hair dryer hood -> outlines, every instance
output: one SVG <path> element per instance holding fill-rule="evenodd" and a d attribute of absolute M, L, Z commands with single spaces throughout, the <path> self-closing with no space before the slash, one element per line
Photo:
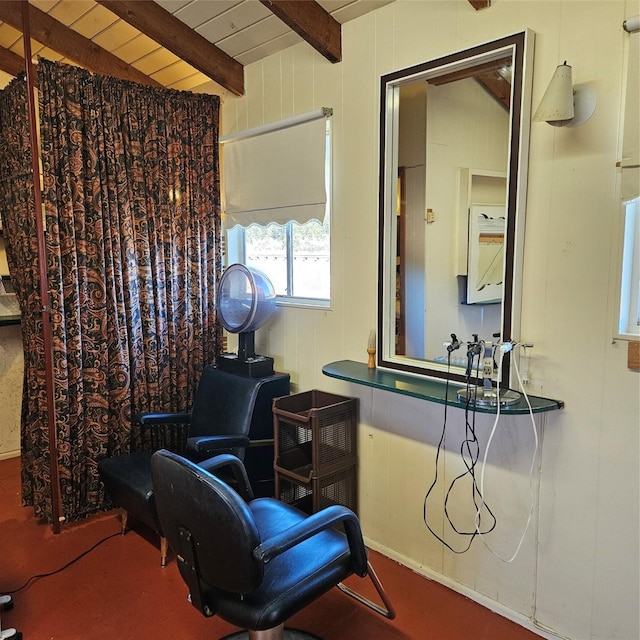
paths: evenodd
<path fill-rule="evenodd" d="M 265 324 L 274 311 L 276 298 L 274 289 L 268 277 L 257 269 L 241 264 L 232 264 L 222 275 L 218 291 L 217 304 L 218 316 L 224 328 L 231 333 L 238 333 L 238 354 L 224 353 L 219 356 L 217 366 L 226 371 L 253 377 L 269 376 L 273 374 L 273 358 L 254 354 L 254 332 Z"/>
<path fill-rule="evenodd" d="M 222 277 L 219 286 L 217 307 L 220 320 L 225 329 L 232 333 L 242 333 L 256 330 L 265 324 L 275 310 L 276 295 L 272 284 L 266 275 L 257 269 L 241 264 L 233 264 L 227 268 Z"/>

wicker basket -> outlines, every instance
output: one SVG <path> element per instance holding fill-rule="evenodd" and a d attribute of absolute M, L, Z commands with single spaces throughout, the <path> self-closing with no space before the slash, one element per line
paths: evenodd
<path fill-rule="evenodd" d="M 278 498 L 284 502 L 295 506 L 305 512 L 310 514 L 329 506 L 339 504 L 347 507 L 357 513 L 357 467 L 354 465 L 331 474 L 318 478 L 313 478 L 309 483 L 304 483 L 285 477 L 280 477 L 278 482 L 279 492 Z"/>
<path fill-rule="evenodd" d="M 357 511 L 357 399 L 316 390 L 273 399 L 274 427 L 274 464 L 276 497 L 311 514 L 329 505 L 340 504 Z"/>
<path fill-rule="evenodd" d="M 274 427 L 275 468 L 288 476 L 303 482 L 309 482 L 313 479 L 357 463 L 357 399 L 345 397 L 316 390 L 273 399 Z"/>

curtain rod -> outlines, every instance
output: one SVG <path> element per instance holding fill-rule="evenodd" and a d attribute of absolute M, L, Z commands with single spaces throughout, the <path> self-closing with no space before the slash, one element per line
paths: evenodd
<path fill-rule="evenodd" d="M 54 373 L 51 318 L 51 304 L 47 281 L 47 251 L 44 233 L 43 208 L 41 189 L 35 188 L 39 183 L 37 112 L 34 67 L 32 63 L 30 15 L 28 2 L 21 2 L 23 45 L 27 91 L 27 107 L 30 132 L 30 151 L 34 189 L 33 198 L 33 212 L 36 222 L 38 257 L 40 308 L 43 328 L 42 332 L 45 372 L 45 397 L 47 409 L 47 425 L 49 464 L 49 472 L 52 530 L 54 534 L 60 534 L 64 513 L 61 495 L 60 475 L 58 460 L 59 455 L 54 393 Z"/>
<path fill-rule="evenodd" d="M 333 115 L 333 108 L 323 107 L 311 112 L 290 117 L 274 122 L 262 125 L 242 131 L 225 135 L 219 138 L 219 143 L 222 144 L 229 142 L 234 142 L 267 133 L 283 129 L 321 118 Z"/>
<path fill-rule="evenodd" d="M 628 32 L 632 33 L 640 31 L 640 15 L 636 15 L 628 18 L 623 22 L 623 29 Z"/>

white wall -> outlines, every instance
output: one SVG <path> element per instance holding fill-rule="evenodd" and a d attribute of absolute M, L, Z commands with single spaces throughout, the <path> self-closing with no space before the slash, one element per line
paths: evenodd
<path fill-rule="evenodd" d="M 611 275 L 619 214 L 615 204 L 624 53 L 628 35 L 621 30 L 624 17 L 640 13 L 639 2 L 494 0 L 492 8 L 476 13 L 468 2 L 401 0 L 343 25 L 343 61 L 333 66 L 303 43 L 245 68 L 246 97 L 224 96 L 223 134 L 326 106 L 334 107 L 334 184 L 332 230 L 332 310 L 283 309 L 258 338 L 260 352 L 275 356 L 277 369 L 288 371 L 299 390 L 318 388 L 361 397 L 360 460 L 360 514 L 368 543 L 535 629 L 547 628 L 570 639 L 638 639 L 639 499 L 639 375 L 626 369 L 626 343 L 612 343 L 614 292 Z M 524 265 L 522 339 L 534 343 L 529 370 L 531 392 L 564 400 L 567 407 L 537 420 L 544 429 L 539 487 L 535 487 L 536 512 L 520 553 L 511 565 L 499 561 L 477 539 L 468 553 L 457 556 L 444 548 L 425 528 L 422 517 L 424 495 L 433 478 L 435 450 L 443 423 L 443 406 L 331 380 L 321 375 L 322 364 L 343 359 L 365 361 L 368 332 L 376 325 L 379 77 L 384 73 L 527 28 L 536 31 L 533 102 L 537 105 L 556 66 L 565 60 L 573 65 L 575 83 L 589 83 L 599 96 L 594 118 L 579 129 L 557 129 L 540 122 L 532 124 Z M 525 417 L 504 419 L 487 472 L 487 496 L 498 517 L 498 529 L 485 540 L 503 554 L 509 554 L 517 543 L 528 510 L 528 470 L 534 442 L 530 423 Z M 456 448 L 465 427 L 462 412 L 450 410 L 444 471 L 449 481 L 461 466 Z M 486 443 L 492 420 L 487 415 L 476 424 L 481 445 Z M 466 500 L 456 496 L 451 510 L 468 519 Z M 443 520 L 437 509 L 432 513 L 438 528 Z"/>

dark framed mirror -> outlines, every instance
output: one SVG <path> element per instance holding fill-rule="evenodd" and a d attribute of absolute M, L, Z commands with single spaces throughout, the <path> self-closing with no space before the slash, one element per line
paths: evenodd
<path fill-rule="evenodd" d="M 528 30 L 384 75 L 381 79 L 378 306 L 378 367 L 464 382 L 468 376 L 465 343 L 477 336 L 481 341 L 493 343 L 519 338 L 521 274 L 533 58 L 534 33 Z M 462 349 L 449 353 L 444 343 L 450 342 L 452 333 L 463 343 Z M 503 362 L 501 386 L 509 386 L 508 355 Z"/>

